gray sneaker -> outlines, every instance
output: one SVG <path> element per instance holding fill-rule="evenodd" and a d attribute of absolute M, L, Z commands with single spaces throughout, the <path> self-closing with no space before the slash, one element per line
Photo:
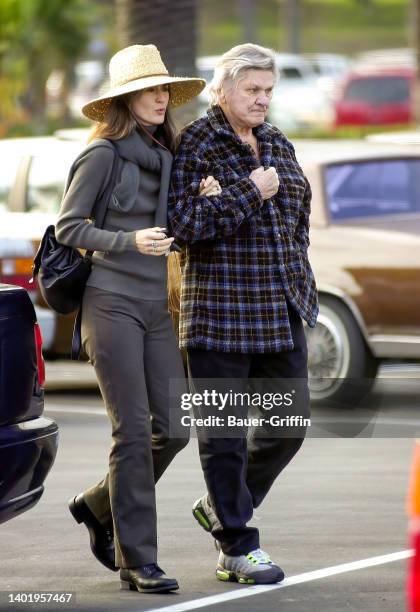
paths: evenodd
<path fill-rule="evenodd" d="M 212 529 L 217 525 L 221 525 L 216 514 L 210 504 L 208 499 L 208 495 L 205 495 L 201 498 L 196 500 L 193 505 L 192 512 L 194 517 L 203 529 L 211 534 Z M 216 550 L 220 550 L 220 543 L 214 538 L 214 543 Z"/>
<path fill-rule="evenodd" d="M 215 513 L 211 507 L 207 495 L 205 495 L 201 498 L 196 500 L 193 505 L 192 512 L 194 517 L 203 529 L 208 532 L 211 532 L 214 526 L 218 521 L 217 517 Z"/>
<path fill-rule="evenodd" d="M 243 584 L 270 584 L 279 582 L 284 579 L 284 573 L 281 568 L 273 563 L 267 553 L 257 548 L 246 555 L 236 556 L 231 556 L 220 551 L 216 573 L 216 577 L 222 581 L 234 581 Z"/>

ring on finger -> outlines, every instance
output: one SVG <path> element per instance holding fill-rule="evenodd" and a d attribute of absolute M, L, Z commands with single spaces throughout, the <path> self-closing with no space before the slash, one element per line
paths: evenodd
<path fill-rule="evenodd" d="M 151 244 L 152 248 L 155 249 L 156 249 L 157 243 L 156 241 L 152 241 Z"/>

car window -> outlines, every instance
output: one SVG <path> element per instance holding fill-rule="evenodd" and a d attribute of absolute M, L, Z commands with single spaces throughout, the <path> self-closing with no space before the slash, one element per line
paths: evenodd
<path fill-rule="evenodd" d="M 399 160 L 384 160 L 331 165 L 325 172 L 326 189 L 329 211 L 332 219 L 337 220 L 360 217 L 419 212 L 420 208 L 420 160 L 414 159 L 403 159 Z"/>
<path fill-rule="evenodd" d="M 390 76 L 388 77 L 378 77 L 355 79 L 350 82 L 344 93 L 343 99 L 346 101 L 359 101 L 374 104 L 394 103 L 405 102 L 409 99 L 410 91 L 409 79 L 402 76 Z"/>
<path fill-rule="evenodd" d="M 68 172 L 74 158 L 74 154 L 63 156 L 62 154 L 52 155 L 33 156 L 31 163 L 28 180 L 27 191 L 27 201 L 26 210 L 36 212 L 54 213 L 58 212 L 63 194 L 64 187 Z"/>
<path fill-rule="evenodd" d="M 9 209 L 9 201 L 10 193 L 15 181 L 19 165 L 21 160 L 20 156 L 11 156 L 6 154 L 2 156 L 2 160 L 0 166 L 0 212 Z"/>
<path fill-rule="evenodd" d="M 280 78 L 285 79 L 302 79 L 302 75 L 301 71 L 297 68 L 292 66 L 285 66 L 281 68 L 280 67 L 279 72 Z"/>

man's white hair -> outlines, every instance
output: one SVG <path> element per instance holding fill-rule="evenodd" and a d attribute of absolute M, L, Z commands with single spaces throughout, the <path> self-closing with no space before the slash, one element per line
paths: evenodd
<path fill-rule="evenodd" d="M 216 64 L 213 78 L 209 86 L 210 102 L 212 106 L 219 103 L 219 97 L 222 85 L 228 82 L 234 85 L 244 76 L 244 72 L 251 69 L 271 70 L 276 80 L 277 73 L 275 55 L 272 50 L 252 43 L 245 43 L 234 47 L 222 55 Z"/>

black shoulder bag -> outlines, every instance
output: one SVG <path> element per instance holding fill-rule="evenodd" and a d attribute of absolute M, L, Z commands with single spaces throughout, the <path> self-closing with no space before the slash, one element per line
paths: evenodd
<path fill-rule="evenodd" d="M 34 260 L 33 267 L 33 279 L 37 278 L 42 297 L 51 309 L 61 314 L 69 314 L 78 310 L 74 325 L 71 350 L 71 359 L 78 359 L 81 351 L 81 307 L 83 295 L 87 280 L 91 270 L 91 260 L 93 251 L 87 251 L 84 256 L 75 248 L 58 243 L 55 234 L 55 226 L 50 224 L 45 231 Z M 96 228 L 101 228 L 104 222 L 109 202 L 117 181 L 119 155 L 112 141 L 108 141 L 114 151 L 114 159 L 110 179 L 105 189 L 98 196 L 93 208 L 93 215 Z M 67 182 L 66 193 L 72 178 L 71 173 Z"/>

